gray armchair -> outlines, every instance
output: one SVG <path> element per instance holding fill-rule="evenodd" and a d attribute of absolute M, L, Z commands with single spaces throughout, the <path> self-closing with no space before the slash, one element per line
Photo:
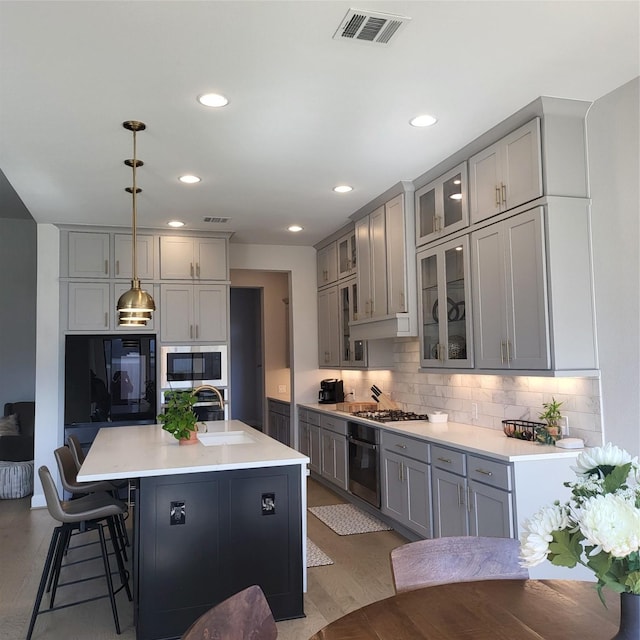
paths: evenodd
<path fill-rule="evenodd" d="M 4 435 L 0 436 L 0 461 L 20 462 L 33 460 L 34 456 L 34 434 L 35 412 L 35 402 L 16 402 L 4 404 L 4 416 L 17 415 L 20 435 Z"/>

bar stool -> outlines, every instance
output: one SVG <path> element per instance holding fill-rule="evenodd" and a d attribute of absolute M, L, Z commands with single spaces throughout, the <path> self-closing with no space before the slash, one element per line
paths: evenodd
<path fill-rule="evenodd" d="M 101 492 L 107 492 L 113 497 L 117 499 L 113 485 L 110 481 L 78 482 L 76 464 L 72 452 L 69 447 L 58 447 L 54 452 L 58 467 L 63 488 L 75 498 L 79 496 Z M 117 535 L 125 562 L 128 559 L 125 548 L 129 544 L 126 529 L 125 520 L 126 508 L 125 513 L 121 514 L 115 518 L 115 523 Z"/>
<path fill-rule="evenodd" d="M 30 640 L 32 635 L 37 616 L 41 614 L 107 597 L 109 597 L 117 634 L 121 634 L 115 598 L 115 594 L 124 588 L 130 602 L 132 597 L 128 582 L 128 577 L 116 539 L 114 518 L 123 513 L 127 506 L 106 493 L 96 493 L 68 501 L 60 501 L 54 481 L 47 466 L 41 466 L 38 471 L 50 515 L 61 524 L 54 529 L 49 547 L 32 614 L 26 640 Z M 98 532 L 108 593 L 54 607 L 57 588 L 100 577 L 99 575 L 59 584 L 59 580 L 62 562 L 71 535 L 75 530 L 84 533 L 94 530 Z M 104 531 L 105 524 L 109 530 L 120 577 L 121 586 L 114 591 Z M 39 611 L 47 582 L 52 576 L 49 608 Z"/>
<path fill-rule="evenodd" d="M 76 467 L 76 473 L 79 471 L 86 457 L 81 444 L 77 436 L 73 435 L 69 435 L 67 439 L 68 446 L 74 460 Z M 129 486 L 129 480 L 121 480 L 117 481 L 108 481 L 111 486 L 109 490 L 116 498 L 119 498 L 119 493 L 121 489 Z M 126 546 L 130 546 L 127 532 L 123 522 L 123 533 Z M 128 514 L 125 514 L 124 519 L 126 521 Z"/>

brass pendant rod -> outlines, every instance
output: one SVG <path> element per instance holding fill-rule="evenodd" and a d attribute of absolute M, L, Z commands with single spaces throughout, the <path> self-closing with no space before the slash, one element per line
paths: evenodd
<path fill-rule="evenodd" d="M 136 229 L 137 225 L 137 207 L 136 196 L 137 190 L 136 177 L 137 157 L 136 130 L 134 127 L 133 132 L 133 153 L 132 174 L 133 178 L 132 185 L 132 262 L 133 287 L 139 286 L 137 276 L 136 243 L 137 245 L 137 233 Z"/>

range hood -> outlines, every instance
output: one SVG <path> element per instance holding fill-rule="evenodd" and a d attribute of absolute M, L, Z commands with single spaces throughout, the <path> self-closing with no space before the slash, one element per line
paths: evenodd
<path fill-rule="evenodd" d="M 351 337 L 356 340 L 370 340 L 417 336 L 417 325 L 413 316 L 409 313 L 398 313 L 378 318 L 369 318 L 350 322 L 349 327 Z"/>

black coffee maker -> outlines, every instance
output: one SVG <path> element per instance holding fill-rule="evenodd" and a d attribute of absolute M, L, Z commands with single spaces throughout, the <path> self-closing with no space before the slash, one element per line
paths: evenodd
<path fill-rule="evenodd" d="M 319 397 L 318 402 L 321 404 L 333 404 L 345 401 L 344 400 L 343 381 L 335 379 L 325 379 L 321 381 L 321 388 L 319 392 Z"/>

